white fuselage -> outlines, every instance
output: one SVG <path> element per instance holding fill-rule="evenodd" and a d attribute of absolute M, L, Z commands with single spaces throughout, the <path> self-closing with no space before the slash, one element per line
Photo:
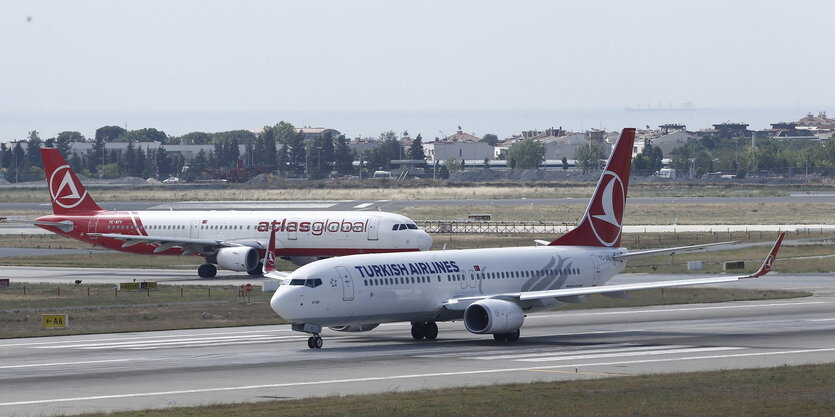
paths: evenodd
<path fill-rule="evenodd" d="M 319 261 L 302 267 L 291 273 L 272 298 L 271 305 L 274 311 L 289 322 L 326 326 L 403 321 L 443 321 L 460 319 L 463 313 L 460 309 L 450 310 L 444 307 L 445 301 L 455 298 L 602 285 L 625 267 L 625 261 L 614 261 L 611 256 L 626 253 L 626 248 L 612 248 L 555 246 L 479 249 L 350 256 Z M 563 303 L 556 299 L 521 302 L 521 307 L 526 311 L 548 308 Z"/>
<path fill-rule="evenodd" d="M 71 231 L 63 231 L 53 226 L 40 226 L 46 229 L 69 237 L 86 241 L 96 245 L 133 253 L 155 253 L 179 255 L 184 251 L 177 247 L 160 252 L 157 246 L 141 243 L 125 246 L 123 241 L 94 234 L 111 234 L 161 237 L 173 239 L 197 239 L 221 241 L 253 247 L 262 250 L 266 249 L 271 227 L 276 230 L 277 256 L 298 257 L 325 257 L 378 252 L 427 250 L 431 245 L 431 237 L 405 216 L 386 212 L 245 211 L 103 211 L 90 215 L 49 215 L 38 219 L 58 222 L 67 220 L 75 224 Z"/>

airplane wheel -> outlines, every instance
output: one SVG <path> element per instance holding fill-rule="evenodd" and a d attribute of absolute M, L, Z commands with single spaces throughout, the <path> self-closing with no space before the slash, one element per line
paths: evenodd
<path fill-rule="evenodd" d="M 507 334 L 501 333 L 497 333 L 493 334 L 493 336 L 496 341 L 503 341 L 507 340 Z"/>
<path fill-rule="evenodd" d="M 436 340 L 438 333 L 438 328 L 436 322 L 426 322 L 423 326 L 423 331 L 424 337 L 428 340 Z"/>
<path fill-rule="evenodd" d="M 213 265 L 209 264 L 203 264 L 198 267 L 198 276 L 202 278 L 207 278 L 214 277 L 216 274 L 216 269 Z"/>
<path fill-rule="evenodd" d="M 411 334 L 414 340 L 420 340 L 424 338 L 424 328 L 423 323 L 417 322 L 413 322 L 412 325 L 411 330 Z"/>
<path fill-rule="evenodd" d="M 510 342 L 517 342 L 520 336 L 520 329 L 516 329 L 515 331 L 507 334 L 506 336 L 506 340 Z"/>
<path fill-rule="evenodd" d="M 315 349 L 321 349 L 323 345 L 323 340 L 322 338 L 318 336 L 314 336 L 313 339 L 313 345 Z"/>
<path fill-rule="evenodd" d="M 308 338 L 307 342 L 308 346 L 310 349 L 314 349 L 314 341 L 313 343 L 314 338 L 312 336 Z"/>

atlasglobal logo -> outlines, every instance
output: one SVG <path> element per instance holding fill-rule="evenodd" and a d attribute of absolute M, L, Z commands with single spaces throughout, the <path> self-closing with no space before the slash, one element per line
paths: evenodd
<path fill-rule="evenodd" d="M 342 232 L 345 233 L 351 232 L 362 233 L 367 230 L 368 220 L 353 222 L 345 219 L 332 221 L 328 219 L 322 221 L 312 222 L 306 221 L 298 222 L 285 219 L 281 221 L 275 220 L 271 222 L 259 222 L 255 230 L 261 232 L 266 232 L 271 230 L 282 232 L 293 232 L 310 233 L 314 235 L 321 235 L 326 231 L 332 233 Z"/>

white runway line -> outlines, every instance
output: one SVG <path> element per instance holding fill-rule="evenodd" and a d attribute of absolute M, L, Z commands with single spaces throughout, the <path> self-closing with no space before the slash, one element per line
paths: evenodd
<path fill-rule="evenodd" d="M 835 351 L 835 348 L 823 348 L 821 349 L 807 349 L 771 352 L 687 357 L 653 359 L 596 363 L 584 363 L 531 367 L 491 369 L 451 372 L 398 375 L 332 380 L 306 381 L 299 381 L 271 384 L 209 388 L 152 392 L 75 397 L 46 399 L 0 403 L 0 407 L 82 401 L 88 401 L 185 394 L 237 391 L 289 387 L 311 386 L 318 385 L 355 383 L 423 378 L 450 377 L 456 376 L 543 370 L 552 369 L 618 365 L 689 360 L 721 359 L 742 357 L 813 353 Z"/>
<path fill-rule="evenodd" d="M 81 365 L 119 362 L 134 361 L 134 359 L 113 359 L 111 360 L 80 361 L 72 362 L 61 362 L 49 363 L 35 364 L 13 365 L 0 365 L 0 369 L 9 369 L 26 368 L 54 366 L 75 365 Z"/>
<path fill-rule="evenodd" d="M 95 343 L 111 341 L 127 341 L 139 339 L 169 339 L 173 337 L 179 338 L 188 337 L 195 337 L 229 335 L 240 335 L 242 336 L 257 333 L 255 334 L 274 332 L 289 332 L 292 330 L 288 328 L 282 329 L 249 331 L 229 332 L 195 333 L 191 333 L 176 335 L 164 335 L 142 336 L 136 336 L 132 334 L 128 336 L 115 338 L 94 338 L 87 340 L 74 340 L 70 341 L 64 340 L 41 342 L 7 343 L 0 342 L 0 348 L 6 347 L 29 346 L 36 346 L 60 344 L 85 343 Z M 65 337 L 57 336 L 63 338 Z"/>
<path fill-rule="evenodd" d="M 373 202 L 368 202 L 370 203 L 365 203 L 359 204 L 353 207 L 353 208 L 357 209 L 361 209 L 366 208 L 374 204 Z"/>
<path fill-rule="evenodd" d="M 514 360 L 520 362 L 548 362 L 568 360 L 590 359 L 609 358 L 636 356 L 647 356 L 664 355 L 676 353 L 688 353 L 733 350 L 746 349 L 742 347 L 707 347 L 705 348 L 666 349 L 658 350 L 651 350 L 628 352 L 618 352 L 595 354 L 567 356 L 555 356 L 535 358 L 525 358 Z"/>
<path fill-rule="evenodd" d="M 297 339 L 306 337 L 308 336 L 297 335 L 279 336 L 260 334 L 253 335 L 197 338 L 184 338 L 180 337 L 158 340 L 113 342 L 103 343 L 92 343 L 70 344 L 35 347 L 39 349 L 85 349 L 92 350 L 111 349 L 134 348 L 146 348 L 150 347 L 155 348 L 189 346 L 200 346 L 217 345 L 232 342 L 239 344 L 244 343 L 262 343 L 266 341 L 273 341 L 283 339 Z"/>

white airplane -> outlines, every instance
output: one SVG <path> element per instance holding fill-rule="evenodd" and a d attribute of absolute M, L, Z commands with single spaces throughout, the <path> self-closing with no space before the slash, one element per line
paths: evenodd
<path fill-rule="evenodd" d="M 34 224 L 48 231 L 92 244 L 123 252 L 153 255 L 199 255 L 207 260 L 198 270 L 199 277 L 215 277 L 218 266 L 234 271 L 246 271 L 254 275 L 261 274 L 260 260 L 266 251 L 266 244 L 272 230 L 279 236 L 273 254 L 301 265 L 323 258 L 353 254 L 418 251 L 430 249 L 432 238 L 407 217 L 393 213 L 348 211 L 108 211 L 101 208 L 93 199 L 56 148 L 42 148 L 41 152 L 54 214 L 36 218 Z"/>
<path fill-rule="evenodd" d="M 770 270 L 784 235 L 780 235 L 760 269 L 752 275 L 717 277 L 616 285 L 605 285 L 607 281 L 623 269 L 628 259 L 702 249 L 709 245 L 703 245 L 632 252 L 620 247 L 622 223 L 627 191 L 635 129 L 623 129 L 580 225 L 546 246 L 477 249 L 349 256 L 318 261 L 301 267 L 289 274 L 271 299 L 271 307 L 279 315 L 290 322 L 293 330 L 310 333 L 308 348 L 321 348 L 323 343 L 319 333 L 328 325 L 332 330 L 354 332 L 371 330 L 382 322 L 410 321 L 412 338 L 434 340 L 439 332 L 436 322 L 463 320 L 466 330 L 478 334 L 492 334 L 497 341 L 517 341 L 526 314 L 556 307 L 565 303 L 581 302 L 582 297 L 592 294 L 602 294 L 621 299 L 630 290 L 729 282 L 762 276 Z"/>

